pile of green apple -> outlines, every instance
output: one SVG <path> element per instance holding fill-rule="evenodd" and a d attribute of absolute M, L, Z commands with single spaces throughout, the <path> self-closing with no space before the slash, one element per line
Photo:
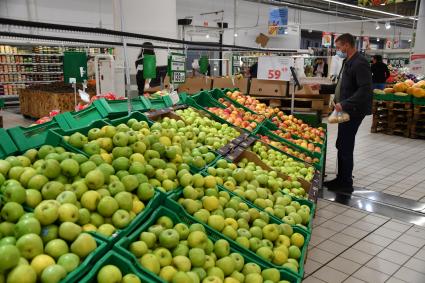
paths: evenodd
<path fill-rule="evenodd" d="M 97 274 L 97 282 L 100 283 L 108 283 L 112 282 L 119 283 L 142 283 L 142 282 L 139 277 L 132 273 L 128 273 L 123 276 L 123 274 L 119 267 L 116 266 L 111 264 L 109 264 L 102 267 Z"/>
<path fill-rule="evenodd" d="M 32 149 L 27 151 L 24 155 L 16 157 L 12 156 L 0 161 L 0 190 L 6 203 L 11 202 L 25 205 L 29 208 L 34 209 L 34 215 L 44 227 L 51 225 L 57 228 L 64 225 L 85 231 L 95 231 L 107 237 L 112 236 L 116 230 L 125 228 L 144 209 L 145 205 L 154 195 L 154 188 L 147 183 L 148 177 L 143 174 L 145 167 L 134 159 L 120 163 L 119 157 L 111 164 L 106 163 L 103 159 L 94 157 L 89 159 L 83 155 L 66 152 L 63 148 L 44 145 L 38 150 Z M 0 229 L 3 236 L 11 234 L 5 233 Z M 0 226 L 4 226 L 8 222 L 2 222 Z"/>
<path fill-rule="evenodd" d="M 218 160 L 216 164 L 216 168 L 210 167 L 206 170 L 210 175 L 217 176 L 224 181 L 223 186 L 227 189 L 235 193 L 275 216 L 281 219 L 286 223 L 293 225 L 307 225 L 310 221 L 310 208 L 306 205 L 301 205 L 289 195 L 291 189 L 300 191 L 297 194 L 305 194 L 298 181 L 288 181 L 278 177 L 275 171 L 267 171 L 244 158 L 237 164 L 230 163 L 223 159 Z M 285 188 L 282 194 L 281 188 Z"/>
<path fill-rule="evenodd" d="M 0 243 L 0 282 L 19 283 L 33 283 L 37 282 L 48 283 L 54 283 L 59 282 L 79 266 L 81 261 L 97 248 L 97 243 L 91 234 L 83 233 L 81 227 L 71 222 L 63 222 L 59 227 L 54 225 L 45 225 L 43 216 L 51 213 L 51 209 L 59 209 L 59 205 L 52 200 L 46 200 L 53 207 L 46 207 L 46 211 L 41 212 L 38 210 L 33 213 L 25 213 L 21 204 L 12 201 L 5 203 L 1 210 L 1 217 L 3 222 L 0 225 L 1 236 Z"/>
<path fill-rule="evenodd" d="M 280 152 L 270 148 L 260 142 L 256 142 L 252 148 L 252 150 L 260 156 L 261 160 L 274 169 L 283 173 L 289 176 L 293 179 L 302 178 L 307 181 L 311 181 L 314 176 L 314 167 L 309 166 L 304 163 L 296 161 L 292 158 Z"/>
<path fill-rule="evenodd" d="M 238 131 L 226 124 L 222 124 L 202 115 L 194 109 L 190 108 L 187 108 L 182 110 L 177 110 L 176 113 L 186 122 L 187 126 L 186 125 L 187 131 L 192 132 L 196 135 L 198 141 L 204 144 L 209 146 L 213 149 L 218 149 L 228 143 L 232 140 L 240 135 Z"/>
<path fill-rule="evenodd" d="M 217 181 L 215 177 L 211 176 L 204 177 L 199 174 L 192 175 L 192 180 L 184 186 L 180 197 L 178 201 L 188 213 L 192 215 L 199 221 L 208 225 L 246 248 L 251 250 L 264 259 L 277 265 L 284 266 L 298 273 L 298 261 L 301 256 L 301 249 L 304 244 L 304 236 L 299 233 L 294 233 L 291 225 L 287 224 L 277 224 L 271 223 L 269 214 L 254 207 L 250 207 L 240 198 L 236 196 L 231 196 L 227 191 L 220 191 L 217 187 Z"/>
<path fill-rule="evenodd" d="M 161 216 L 154 225 L 150 227 L 145 231 L 141 233 L 138 240 L 130 244 L 129 249 L 132 254 L 137 258 L 141 266 L 147 269 L 158 276 L 166 282 L 181 283 L 195 283 L 199 282 L 212 283 L 263 282 L 288 283 L 288 281 L 281 280 L 279 271 L 274 268 L 261 269 L 260 265 L 250 262 L 246 262 L 243 256 L 238 253 L 231 253 L 229 242 L 223 239 L 220 239 L 214 242 L 208 238 L 204 227 L 198 223 L 193 224 L 189 226 L 183 223 L 174 223 L 168 216 Z"/>

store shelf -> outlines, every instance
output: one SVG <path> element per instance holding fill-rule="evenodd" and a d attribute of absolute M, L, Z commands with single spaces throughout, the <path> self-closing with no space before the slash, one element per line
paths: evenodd
<path fill-rule="evenodd" d="M 47 65 L 58 66 L 64 64 L 62 63 L 0 63 L 0 65 Z"/>
<path fill-rule="evenodd" d="M 0 82 L 0 86 L 2 84 L 22 84 L 39 83 L 48 83 L 61 81 L 63 80 L 47 80 L 45 81 L 29 81 L 13 82 Z"/>
<path fill-rule="evenodd" d="M 22 71 L 24 72 L 0 72 L 0 75 L 4 75 L 19 74 L 63 74 L 63 72 L 61 71 L 51 71 L 43 72 L 45 71 L 35 72 L 28 72 Z"/>
<path fill-rule="evenodd" d="M 58 54 L 49 54 L 33 53 L 27 53 L 23 54 L 19 53 L 0 53 L 0 55 L 4 55 L 8 56 L 6 55 L 17 56 L 56 56 L 54 57 L 59 56 L 63 56 L 63 54 L 62 53 Z"/>

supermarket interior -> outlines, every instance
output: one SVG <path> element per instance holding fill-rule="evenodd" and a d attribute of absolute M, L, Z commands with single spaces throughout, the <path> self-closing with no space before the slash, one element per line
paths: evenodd
<path fill-rule="evenodd" d="M 159 282 L 184 283 L 380 283 L 425 283 L 425 2 L 418 0 L 101 0 L 0 0 L 0 282 L 15 283 L 124 283 Z"/>

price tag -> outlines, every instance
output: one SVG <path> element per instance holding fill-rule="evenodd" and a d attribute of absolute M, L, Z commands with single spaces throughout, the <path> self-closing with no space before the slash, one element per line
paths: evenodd
<path fill-rule="evenodd" d="M 263 56 L 258 58 L 258 65 L 257 78 L 264 80 L 271 80 L 290 81 L 291 76 L 290 67 L 294 66 L 294 61 L 292 57 L 276 56 Z"/>
<path fill-rule="evenodd" d="M 419 75 L 423 75 L 425 72 L 425 54 L 414 54 L 412 55 L 411 56 L 411 60 L 409 68 L 411 73 Z"/>
<path fill-rule="evenodd" d="M 169 58 L 169 67 L 171 83 L 184 83 L 186 79 L 186 58 L 185 54 L 173 53 L 172 52 Z"/>
<path fill-rule="evenodd" d="M 169 95 L 173 103 L 173 105 L 177 104 L 179 101 L 179 96 L 177 92 L 178 91 L 172 91 Z"/>

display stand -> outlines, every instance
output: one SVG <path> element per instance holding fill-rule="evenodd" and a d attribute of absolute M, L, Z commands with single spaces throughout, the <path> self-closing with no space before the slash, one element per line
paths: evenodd
<path fill-rule="evenodd" d="M 291 115 L 295 114 L 294 113 L 295 95 L 297 87 L 299 91 L 300 90 L 303 88 L 300 84 L 298 78 L 296 74 L 296 72 L 295 68 L 291 66 L 290 69 L 292 75 L 293 83 L 293 91 L 291 95 Z"/>

